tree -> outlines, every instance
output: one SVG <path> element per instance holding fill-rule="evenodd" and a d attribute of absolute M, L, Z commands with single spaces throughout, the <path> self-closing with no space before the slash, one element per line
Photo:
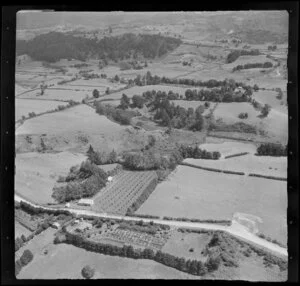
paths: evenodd
<path fill-rule="evenodd" d="M 108 87 L 105 92 L 107 94 L 111 93 L 110 92 L 110 91 L 109 87 Z"/>
<path fill-rule="evenodd" d="M 94 276 L 95 272 L 95 271 L 91 266 L 87 265 L 84 267 L 83 268 L 81 272 L 82 276 L 86 279 L 90 279 Z"/>
<path fill-rule="evenodd" d="M 123 94 L 120 102 L 120 108 L 125 109 L 127 109 L 129 107 L 130 101 L 130 100 L 126 94 Z"/>
<path fill-rule="evenodd" d="M 93 92 L 93 97 L 95 98 L 99 98 L 100 95 L 98 90 L 96 89 L 94 89 Z"/>
<path fill-rule="evenodd" d="M 27 265 L 28 263 L 32 261 L 33 257 L 33 255 L 31 251 L 27 249 L 23 252 L 23 253 L 21 257 L 20 256 L 20 260 L 23 266 Z"/>
<path fill-rule="evenodd" d="M 271 106 L 267 104 L 265 104 L 262 109 L 261 112 L 261 116 L 263 117 L 267 117 L 271 109 Z"/>
<path fill-rule="evenodd" d="M 120 82 L 120 79 L 118 75 L 115 75 L 114 80 L 118 82 L 119 80 Z"/>
<path fill-rule="evenodd" d="M 144 99 L 143 97 L 138 95 L 134 95 L 132 98 L 132 107 L 143 108 L 144 104 Z"/>
<path fill-rule="evenodd" d="M 161 112 L 161 120 L 163 125 L 165 126 L 169 126 L 171 122 L 171 120 L 168 114 L 164 108 Z"/>

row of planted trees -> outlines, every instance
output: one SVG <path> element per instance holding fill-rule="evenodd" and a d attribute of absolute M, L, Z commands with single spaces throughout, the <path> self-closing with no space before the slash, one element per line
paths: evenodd
<path fill-rule="evenodd" d="M 186 259 L 182 257 L 177 257 L 173 255 L 160 251 L 154 252 L 151 248 L 146 248 L 142 250 L 133 248 L 131 245 L 125 245 L 121 247 L 113 245 L 105 244 L 100 243 L 88 240 L 81 236 L 70 233 L 66 231 L 64 233 L 64 239 L 58 239 L 54 242 L 58 243 L 62 242 L 67 243 L 86 249 L 86 250 L 101 253 L 107 255 L 124 257 L 136 259 L 149 259 L 184 272 L 195 275 L 204 275 L 208 272 L 217 270 L 220 265 L 221 261 L 220 256 L 209 257 L 205 263 L 199 260 Z"/>

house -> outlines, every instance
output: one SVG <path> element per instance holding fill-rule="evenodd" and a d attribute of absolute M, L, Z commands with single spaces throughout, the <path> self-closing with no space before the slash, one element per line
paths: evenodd
<path fill-rule="evenodd" d="M 60 228 L 60 224 L 58 222 L 54 222 L 52 225 L 53 228 L 58 229 Z"/>
<path fill-rule="evenodd" d="M 111 177 L 110 175 L 107 179 L 108 182 L 111 182 L 113 179 L 112 175 Z"/>
<path fill-rule="evenodd" d="M 77 204 L 83 206 L 92 206 L 94 203 L 95 202 L 91 199 L 80 199 Z"/>

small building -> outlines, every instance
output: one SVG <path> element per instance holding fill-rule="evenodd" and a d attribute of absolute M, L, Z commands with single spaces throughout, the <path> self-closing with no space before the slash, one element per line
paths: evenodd
<path fill-rule="evenodd" d="M 58 222 L 54 222 L 52 225 L 53 228 L 58 229 L 60 228 L 60 224 Z"/>
<path fill-rule="evenodd" d="M 110 175 L 107 179 L 108 182 L 111 182 L 113 179 L 112 175 L 111 177 Z"/>
<path fill-rule="evenodd" d="M 70 203 L 66 203 L 65 207 L 68 208 L 70 207 Z"/>
<path fill-rule="evenodd" d="M 83 206 L 92 206 L 94 203 L 95 202 L 91 199 L 80 199 L 77 204 Z"/>

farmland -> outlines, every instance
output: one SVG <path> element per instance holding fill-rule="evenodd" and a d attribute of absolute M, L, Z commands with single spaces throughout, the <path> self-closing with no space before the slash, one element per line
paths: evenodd
<path fill-rule="evenodd" d="M 287 203 L 286 190 L 287 186 L 286 182 L 276 181 L 250 177 L 224 174 L 206 171 L 184 166 L 178 166 L 174 172 L 170 174 L 167 180 L 158 185 L 155 190 L 137 212 L 139 214 L 148 214 L 161 216 L 180 217 L 210 219 L 232 219 L 232 216 L 237 212 L 252 214 L 261 218 L 263 223 L 258 226 L 259 230 L 280 241 L 286 244 L 286 233 L 287 229 L 286 220 L 286 213 Z"/>
<path fill-rule="evenodd" d="M 15 100 L 16 108 L 16 112 L 15 117 L 16 115 L 16 120 L 18 120 L 22 118 L 22 116 L 28 117 L 29 112 L 33 112 L 36 114 L 42 113 L 48 111 L 55 109 L 60 105 L 66 106 L 64 105 L 68 104 L 64 102 L 51 101 L 47 100 L 46 101 L 40 100 L 31 100 L 21 99 L 17 99 Z"/>
<path fill-rule="evenodd" d="M 52 189 L 59 175 L 67 174 L 70 167 L 81 163 L 85 159 L 85 155 L 79 154 L 74 154 L 67 152 L 61 152 L 59 153 L 31 153 L 17 154 L 16 159 L 16 165 L 15 188 L 16 192 L 21 195 L 30 200 L 43 204 L 54 202 L 51 196 L 52 194 Z"/>
<path fill-rule="evenodd" d="M 88 106 L 84 105 L 80 105 L 70 109 L 55 113 L 49 114 L 44 115 L 40 117 L 34 118 L 25 122 L 17 131 L 17 135 L 22 134 L 41 134 L 45 133 L 49 134 L 72 133 L 83 131 L 88 134 L 101 133 L 103 134 L 111 132 L 120 132 L 123 128 L 109 120 L 104 116 L 100 116 L 96 114 L 94 110 Z"/>
<path fill-rule="evenodd" d="M 123 171 L 114 176 L 113 182 L 100 191 L 101 192 L 94 197 L 94 201 L 93 210 L 99 211 L 120 214 L 125 214 L 127 210 L 143 193 L 150 186 L 156 181 L 156 176 L 155 172 L 137 172 Z"/>
<path fill-rule="evenodd" d="M 94 278 L 97 279 L 153 279 L 195 279 L 195 276 L 190 275 L 149 260 L 135 260 L 127 258 L 122 258 L 109 256 L 86 251 L 86 250 L 70 245 L 60 244 L 62 245 L 53 245 L 48 256 L 40 255 L 35 257 L 33 261 L 21 271 L 18 277 L 20 279 L 54 279 L 82 279 L 81 270 L 87 264 L 92 265 L 96 271 Z"/>
<path fill-rule="evenodd" d="M 287 243 L 287 157 L 276 157 L 278 149 L 265 145 L 266 156 L 256 156 L 257 148 L 263 143 L 279 143 L 285 146 L 288 140 L 287 76 L 288 30 L 288 13 L 267 11 L 223 12 L 108 13 L 18 13 L 17 29 L 15 79 L 15 184 L 16 200 L 22 198 L 42 207 L 50 206 L 56 210 L 63 206 L 74 214 L 71 221 L 60 229 L 47 228 L 37 235 L 36 231 L 50 223 L 45 207 L 38 215 L 29 207 L 28 213 L 17 203 L 15 210 L 15 234 L 17 238 L 23 234 L 31 239 L 22 246 L 20 239 L 16 241 L 16 259 L 28 248 L 34 255 L 33 260 L 21 269 L 18 279 L 82 279 L 82 267 L 89 265 L 96 270 L 93 279 L 111 278 L 130 279 L 213 279 L 263 281 L 283 281 L 287 276 L 286 263 L 254 250 L 255 243 L 263 249 L 274 249 Z M 80 198 L 93 200 L 92 204 L 79 202 Z M 210 227 L 205 226 L 204 220 L 210 221 Z M 231 238 L 223 233 L 232 233 Z M 237 237 L 245 240 L 238 242 Z"/>

